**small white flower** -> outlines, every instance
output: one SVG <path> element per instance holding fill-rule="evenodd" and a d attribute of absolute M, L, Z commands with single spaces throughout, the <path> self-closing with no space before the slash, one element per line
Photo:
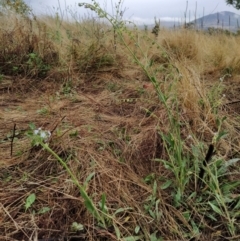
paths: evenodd
<path fill-rule="evenodd" d="M 47 137 L 46 132 L 45 131 L 41 131 L 40 133 L 40 137 L 43 139 L 46 139 Z"/>
<path fill-rule="evenodd" d="M 37 135 L 41 132 L 41 128 L 37 128 L 39 129 L 34 130 L 33 134 L 34 132 L 34 135 Z"/>
<path fill-rule="evenodd" d="M 45 142 L 50 138 L 51 134 L 51 132 L 49 131 L 45 131 L 40 128 L 37 129 L 33 131 L 34 135 L 39 135 Z"/>
<path fill-rule="evenodd" d="M 33 134 L 36 135 L 38 135 L 39 131 L 40 130 L 34 130 Z"/>

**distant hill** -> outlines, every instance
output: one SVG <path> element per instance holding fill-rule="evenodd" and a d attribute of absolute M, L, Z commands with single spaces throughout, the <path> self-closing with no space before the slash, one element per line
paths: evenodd
<path fill-rule="evenodd" d="M 217 28 L 221 28 L 226 29 L 232 31 L 237 31 L 240 27 L 240 15 L 237 14 L 232 12 L 226 11 L 222 11 L 224 12 L 213 13 L 215 14 L 210 14 L 192 21 L 187 23 L 190 25 L 199 29 Z M 182 22 L 164 21 L 160 21 L 160 26 L 166 28 L 172 28 L 182 26 L 184 21 Z M 149 29 L 153 28 L 154 24 L 152 25 L 148 25 Z"/>
<path fill-rule="evenodd" d="M 223 12 L 216 13 L 207 15 L 203 17 L 197 19 L 191 22 L 193 24 L 197 23 L 196 24 L 198 28 L 202 28 L 206 29 L 211 27 L 218 28 L 222 28 L 227 29 L 232 31 L 236 31 L 239 27 L 240 29 L 240 15 L 237 14 L 232 12 L 227 11 L 223 11 Z"/>

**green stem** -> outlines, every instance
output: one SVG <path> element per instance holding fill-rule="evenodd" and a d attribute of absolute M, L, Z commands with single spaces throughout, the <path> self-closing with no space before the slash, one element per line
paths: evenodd
<path fill-rule="evenodd" d="M 77 179 L 64 161 L 48 146 L 48 144 L 41 142 L 42 147 L 45 149 L 55 157 L 61 164 L 66 170 L 67 172 L 70 176 L 74 183 L 78 188 L 82 197 L 84 200 L 87 208 L 94 216 L 97 220 L 101 221 L 104 226 L 105 226 L 105 222 L 104 219 L 99 213 L 97 209 L 93 203 L 91 199 L 88 195 L 84 189 L 79 183 Z"/>

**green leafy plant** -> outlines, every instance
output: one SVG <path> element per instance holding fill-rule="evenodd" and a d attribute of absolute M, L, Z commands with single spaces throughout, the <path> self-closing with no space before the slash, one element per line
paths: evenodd
<path fill-rule="evenodd" d="M 75 222 L 73 222 L 71 226 L 71 230 L 74 232 L 80 231 L 84 230 L 84 226 L 82 224 Z"/>
<path fill-rule="evenodd" d="M 50 211 L 51 209 L 48 207 L 43 207 L 36 213 L 40 214 L 44 214 Z"/>
<path fill-rule="evenodd" d="M 27 15 L 31 13 L 32 13 L 32 9 L 22 0 L 2 0 L 0 4 L 1 5 L 15 11 L 15 12 L 26 16 Z"/>
<path fill-rule="evenodd" d="M 192 145 L 190 150 L 186 149 L 185 142 L 182 138 L 181 129 L 184 124 L 178 114 L 180 111 L 178 110 L 179 106 L 177 97 L 173 98 L 169 92 L 163 92 L 160 87 L 156 74 L 160 71 L 167 69 L 165 68 L 154 69 L 154 62 L 150 61 L 146 64 L 135 54 L 135 50 L 128 45 L 125 38 L 125 34 L 133 40 L 135 40 L 133 35 L 130 30 L 126 27 L 126 22 L 120 20 L 104 11 L 96 1 L 92 0 L 92 4 L 84 3 L 80 3 L 79 6 L 83 6 L 88 9 L 95 12 L 99 17 L 107 20 L 112 26 L 119 42 L 124 46 L 136 64 L 140 66 L 154 87 L 160 101 L 167 111 L 169 123 L 169 132 L 165 133 L 159 128 L 159 135 L 161 136 L 167 155 L 165 159 L 155 159 L 162 163 L 165 168 L 173 174 L 172 180 L 167 180 L 159 187 L 163 190 L 170 189 L 173 197 L 173 205 L 176 207 L 181 207 L 185 210 L 186 218 L 191 224 L 192 231 L 187 236 L 192 237 L 200 232 L 200 227 L 196 224 L 196 220 L 190 220 L 189 214 L 192 207 L 188 205 L 187 200 L 195 200 L 193 206 L 193 210 L 198 208 L 198 205 L 203 207 L 204 212 L 199 211 L 204 218 L 207 215 L 213 219 L 217 220 L 218 216 L 227 217 L 228 227 L 231 235 L 235 235 L 236 226 L 234 223 L 235 217 L 230 212 L 225 201 L 233 200 L 230 197 L 239 183 L 232 183 L 226 186 L 219 176 L 219 164 L 212 162 L 205 167 L 207 174 L 204 178 L 204 182 L 208 185 L 208 190 L 203 190 L 197 196 L 197 191 L 190 187 L 197 182 L 200 168 L 204 160 L 204 145 L 198 149 Z M 216 117 L 218 128 L 217 132 L 212 141 L 215 146 L 227 133 L 222 131 L 224 118 L 222 119 L 217 117 L 221 99 L 222 89 L 222 82 L 226 75 L 220 79 L 220 82 L 217 87 L 212 88 L 212 92 L 209 95 L 209 100 L 213 113 Z M 147 213 L 154 219 L 159 220 L 161 216 L 158 206 L 160 201 L 157 194 L 157 182 L 154 181 L 152 194 L 147 200 L 144 206 Z M 168 75 L 173 83 L 170 88 L 181 78 L 178 68 L 169 62 L 172 59 L 167 56 L 169 71 Z M 140 45 L 135 41 L 139 51 L 145 58 L 145 54 L 142 50 Z M 149 176 L 146 181 L 151 183 L 153 179 Z M 155 236 L 153 233 L 152 240 L 155 240 Z M 190 152 L 194 149 L 194 153 Z M 153 40 L 153 45 L 156 43 Z M 226 195 L 229 197 L 226 200 Z"/>
<path fill-rule="evenodd" d="M 219 110 L 219 108 L 226 97 L 224 93 L 223 95 L 224 86 L 224 82 L 225 78 L 232 76 L 228 74 L 226 74 L 220 78 L 218 82 L 211 87 L 208 93 L 208 98 L 214 114 L 217 115 Z"/>
<path fill-rule="evenodd" d="M 26 200 L 25 205 L 25 211 L 26 211 L 32 206 L 36 199 L 36 195 L 33 193 L 29 195 Z"/>
<path fill-rule="evenodd" d="M 48 131 L 43 130 L 40 128 L 36 129 L 36 128 L 34 124 L 30 124 L 30 130 L 27 134 L 28 136 L 32 141 L 32 145 L 35 146 L 41 146 L 52 155 L 56 158 L 58 162 L 62 165 L 67 172 L 71 178 L 73 182 L 78 188 L 81 195 L 84 200 L 84 203 L 87 209 L 99 222 L 99 223 L 105 227 L 105 216 L 101 213 L 99 212 L 97 208 L 94 204 L 92 199 L 90 198 L 85 189 L 84 186 L 81 185 L 78 180 L 67 165 L 67 164 L 57 153 L 52 150 L 48 144 L 48 141 L 51 135 L 52 134 Z M 32 196 L 31 199 L 32 201 Z"/>
<path fill-rule="evenodd" d="M 29 53 L 28 55 L 28 59 L 26 63 L 28 67 L 29 71 L 32 76 L 45 76 L 47 72 L 50 68 L 50 66 L 45 63 L 44 62 L 42 58 L 36 53 Z"/>
<path fill-rule="evenodd" d="M 41 115 L 48 115 L 49 113 L 49 109 L 46 107 L 44 107 L 38 110 L 37 111 L 38 114 Z"/>
<path fill-rule="evenodd" d="M 240 158 L 236 158 L 227 161 L 226 163 L 223 159 L 218 159 L 212 162 L 206 167 L 206 171 L 207 177 L 205 177 L 205 185 L 209 188 L 205 195 L 208 195 L 208 204 L 214 213 L 210 216 L 213 220 L 217 221 L 219 217 L 223 219 L 227 219 L 229 232 L 234 236 L 236 233 L 237 225 L 236 227 L 235 219 L 240 216 L 240 213 L 237 212 L 238 206 L 239 201 L 240 203 L 240 197 L 233 194 L 238 192 L 237 191 L 240 185 L 240 181 L 229 181 L 227 177 L 232 174 L 231 173 L 228 168 L 234 167 L 240 160 Z"/>
<path fill-rule="evenodd" d="M 157 221 L 160 221 L 161 216 L 161 210 L 160 212 L 159 207 L 160 199 L 158 198 L 157 191 L 157 183 L 155 180 L 153 184 L 153 189 L 152 193 L 147 199 L 145 202 L 144 207 L 146 212 L 150 214 L 151 217 Z"/>

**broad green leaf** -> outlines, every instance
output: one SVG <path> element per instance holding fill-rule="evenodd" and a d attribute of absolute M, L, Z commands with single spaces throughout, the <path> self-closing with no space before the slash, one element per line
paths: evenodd
<path fill-rule="evenodd" d="M 172 184 L 172 180 L 169 180 L 165 182 L 165 183 L 160 186 L 160 187 L 162 190 L 166 189 Z"/>
<path fill-rule="evenodd" d="M 95 173 L 96 172 L 93 172 L 89 174 L 84 183 L 84 187 L 86 187 L 86 186 L 93 177 L 94 177 Z"/>
<path fill-rule="evenodd" d="M 225 138 L 228 134 L 229 133 L 225 131 L 221 131 L 221 133 L 220 131 L 216 139 L 217 142 L 221 139 Z"/>
<path fill-rule="evenodd" d="M 148 211 L 151 217 L 155 219 L 156 215 L 150 208 Z"/>
<path fill-rule="evenodd" d="M 115 232 L 118 240 L 120 240 L 121 236 L 121 233 L 119 229 L 115 224 L 114 226 Z"/>
<path fill-rule="evenodd" d="M 85 199 L 85 202 L 84 203 L 89 212 L 93 214 L 94 215 L 96 211 L 94 206 L 93 205 L 91 201 Z"/>
<path fill-rule="evenodd" d="M 131 236 L 123 238 L 124 241 L 137 241 L 142 239 L 142 236 Z"/>
<path fill-rule="evenodd" d="M 182 197 L 180 188 L 178 188 L 177 193 L 175 195 L 175 199 L 177 202 L 178 205 L 180 201 L 181 199 L 181 195 Z"/>
<path fill-rule="evenodd" d="M 29 126 L 31 130 L 35 130 L 36 128 L 35 124 L 34 123 L 30 123 Z"/>
<path fill-rule="evenodd" d="M 183 217 L 188 221 L 190 220 L 191 215 L 190 211 L 184 211 L 186 212 L 182 212 Z"/>
<path fill-rule="evenodd" d="M 237 203 L 234 207 L 234 210 L 239 210 L 240 208 L 240 198 Z"/>
<path fill-rule="evenodd" d="M 213 215 L 209 214 L 206 215 L 212 220 L 217 221 L 217 220 Z"/>
<path fill-rule="evenodd" d="M 217 213 L 222 216 L 223 214 L 219 207 L 216 206 L 216 205 L 209 201 L 210 202 L 208 202 L 211 207 L 215 213 Z"/>
<path fill-rule="evenodd" d="M 106 204 L 105 206 L 106 200 L 106 195 L 104 194 L 102 194 L 102 197 L 100 203 L 99 201 L 100 208 L 102 212 L 107 213 L 108 210 Z"/>
<path fill-rule="evenodd" d="M 158 182 L 154 181 L 153 188 L 153 195 L 155 198 L 157 191 L 157 183 Z"/>
<path fill-rule="evenodd" d="M 232 181 L 234 182 L 230 182 L 222 185 L 221 188 L 222 191 L 224 195 L 227 195 L 234 191 L 234 190 L 240 186 L 240 181 Z"/>
<path fill-rule="evenodd" d="M 50 211 L 50 208 L 48 207 L 42 207 L 38 212 L 38 214 L 43 214 Z"/>
<path fill-rule="evenodd" d="M 174 167 L 171 163 L 165 160 L 161 159 L 155 159 L 153 160 L 159 162 L 163 163 L 165 168 L 168 169 L 172 170 Z"/>
<path fill-rule="evenodd" d="M 194 235 L 196 235 L 200 233 L 199 230 L 199 228 L 197 224 L 192 220 L 190 220 L 191 224 L 193 228 Z"/>
<path fill-rule="evenodd" d="M 157 235 L 157 231 L 156 231 L 150 235 L 150 241 L 162 241 L 162 238 L 157 238 L 156 233 Z"/>
<path fill-rule="evenodd" d="M 195 192 L 191 193 L 187 199 L 189 200 L 193 199 L 198 195 L 196 194 L 198 193 Z"/>
<path fill-rule="evenodd" d="M 25 204 L 25 211 L 32 206 L 32 205 L 35 201 L 36 200 L 36 196 L 33 192 L 33 194 L 30 194 L 27 198 Z"/>
<path fill-rule="evenodd" d="M 119 213 L 124 212 L 129 210 L 133 210 L 132 209 L 131 207 L 126 207 L 128 208 L 121 208 L 117 209 L 114 213 L 114 216 Z"/>
<path fill-rule="evenodd" d="M 136 226 L 134 231 L 135 231 L 136 234 L 138 234 L 140 230 L 140 226 Z"/>
<path fill-rule="evenodd" d="M 144 182 L 148 184 L 152 182 L 154 180 L 155 176 L 155 175 L 156 174 L 152 173 L 148 175 L 144 178 Z"/>

